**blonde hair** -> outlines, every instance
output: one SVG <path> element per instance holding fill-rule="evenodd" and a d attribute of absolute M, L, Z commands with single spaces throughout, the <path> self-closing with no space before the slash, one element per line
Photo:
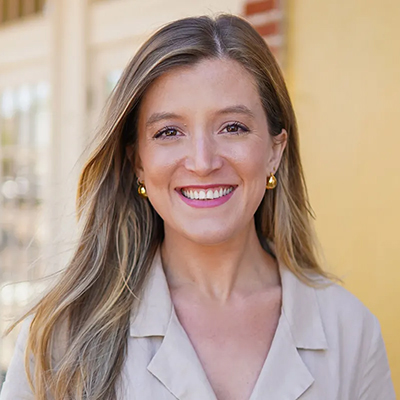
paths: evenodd
<path fill-rule="evenodd" d="M 261 241 L 274 243 L 276 256 L 302 280 L 313 285 L 309 272 L 319 276 L 328 276 L 321 268 L 316 255 L 316 245 L 311 222 L 311 211 L 308 200 L 299 153 L 298 133 L 293 108 L 280 69 L 262 37 L 243 19 L 230 15 L 220 15 L 214 19 L 206 16 L 182 19 L 168 24 L 155 33 L 139 50 L 124 71 L 108 102 L 104 123 L 99 132 L 99 143 L 82 171 L 77 198 L 78 215 L 83 223 L 83 230 L 74 255 L 58 283 L 27 315 L 34 314 L 27 343 L 26 368 L 37 400 L 43 400 L 50 396 L 56 400 L 67 399 L 111 400 L 116 398 L 117 381 L 125 358 L 130 317 L 143 290 L 154 255 L 163 238 L 163 222 L 148 201 L 138 196 L 136 179 L 127 152 L 128 147 L 135 149 L 137 139 L 136 124 L 138 108 L 143 94 L 152 82 L 171 68 L 193 65 L 207 58 L 228 58 L 240 63 L 254 76 L 268 121 L 270 134 L 276 136 L 285 128 L 289 138 L 277 175 L 279 184 L 275 190 L 266 191 L 264 198 L 255 215 L 256 230 Z M 56 357 L 54 351 L 61 332 L 65 337 L 62 354 Z M 32 355 L 34 360 L 33 370 L 29 369 L 29 359 Z"/>

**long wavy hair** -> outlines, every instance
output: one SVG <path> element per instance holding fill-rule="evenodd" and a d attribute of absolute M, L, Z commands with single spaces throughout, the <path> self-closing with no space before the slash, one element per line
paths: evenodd
<path fill-rule="evenodd" d="M 98 133 L 98 144 L 83 169 L 77 195 L 77 208 L 82 227 L 82 232 L 74 254 L 58 282 L 25 316 L 33 315 L 27 342 L 26 369 L 36 399 L 116 400 L 118 379 L 126 356 L 128 331 L 131 313 L 135 311 L 142 292 L 156 251 L 163 239 L 163 221 L 148 201 L 138 196 L 136 179 L 127 148 L 136 148 L 137 138 L 136 125 L 138 108 L 145 91 L 154 80 L 175 67 L 194 65 L 204 59 L 227 58 L 238 62 L 254 76 L 267 118 L 270 134 L 276 136 L 285 128 L 288 134 L 287 144 L 277 173 L 278 185 L 275 190 L 267 190 L 255 216 L 255 224 L 260 241 L 274 243 L 274 252 L 280 261 L 307 284 L 313 284 L 309 274 L 328 277 L 321 267 L 316 250 L 316 243 L 311 222 L 312 214 L 308 199 L 299 152 L 298 132 L 294 113 L 285 83 L 278 65 L 262 37 L 242 18 L 230 15 L 221 15 L 215 18 L 205 16 L 181 19 L 162 27 L 145 42 L 127 66 L 109 99 L 104 115 L 104 121 Z M 35 363 L 30 367 L 31 358 Z"/>

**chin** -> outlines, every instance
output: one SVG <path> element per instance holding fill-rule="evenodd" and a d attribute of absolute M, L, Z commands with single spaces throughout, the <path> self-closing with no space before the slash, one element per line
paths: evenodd
<path fill-rule="evenodd" d="M 199 245 L 210 246 L 216 246 L 226 242 L 231 238 L 227 235 L 223 235 L 216 233 L 212 235 L 208 234 L 201 235 L 203 234 L 191 235 L 192 236 L 185 235 L 188 240 Z"/>
<path fill-rule="evenodd" d="M 218 227 L 212 226 L 211 227 L 209 223 L 208 226 L 197 226 L 195 225 L 190 227 L 183 232 L 183 236 L 188 240 L 192 242 L 197 244 L 210 246 L 224 243 L 235 237 L 238 231 L 230 227 L 224 226 Z"/>

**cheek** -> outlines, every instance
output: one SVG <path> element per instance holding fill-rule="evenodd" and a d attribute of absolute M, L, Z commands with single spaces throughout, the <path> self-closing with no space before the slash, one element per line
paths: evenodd
<path fill-rule="evenodd" d="M 245 180 L 255 183 L 261 179 L 262 180 L 266 179 L 269 150 L 267 145 L 262 141 L 255 140 L 240 144 L 231 149 L 234 150 L 229 154 L 229 158 L 236 167 Z"/>
<path fill-rule="evenodd" d="M 143 150 L 141 156 L 142 167 L 144 172 L 144 179 L 149 192 L 155 191 L 159 188 L 164 187 L 168 182 L 174 169 L 179 162 L 179 154 L 171 148 L 158 148 L 151 146 Z"/>
<path fill-rule="evenodd" d="M 256 141 L 250 144 L 252 145 L 243 146 L 235 153 L 235 164 L 243 182 L 244 206 L 247 211 L 254 214 L 261 202 L 265 194 L 268 171 L 268 162 L 271 150 L 264 141 Z"/>

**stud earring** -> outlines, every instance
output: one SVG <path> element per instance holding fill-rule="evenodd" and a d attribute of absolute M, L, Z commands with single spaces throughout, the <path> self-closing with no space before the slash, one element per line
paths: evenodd
<path fill-rule="evenodd" d="M 277 180 L 273 173 L 271 173 L 267 180 L 266 189 L 270 190 L 274 189 L 277 185 Z"/>
<path fill-rule="evenodd" d="M 146 188 L 144 184 L 144 182 L 140 182 L 138 178 L 138 193 L 142 198 L 146 198 L 148 197 L 147 194 Z"/>

